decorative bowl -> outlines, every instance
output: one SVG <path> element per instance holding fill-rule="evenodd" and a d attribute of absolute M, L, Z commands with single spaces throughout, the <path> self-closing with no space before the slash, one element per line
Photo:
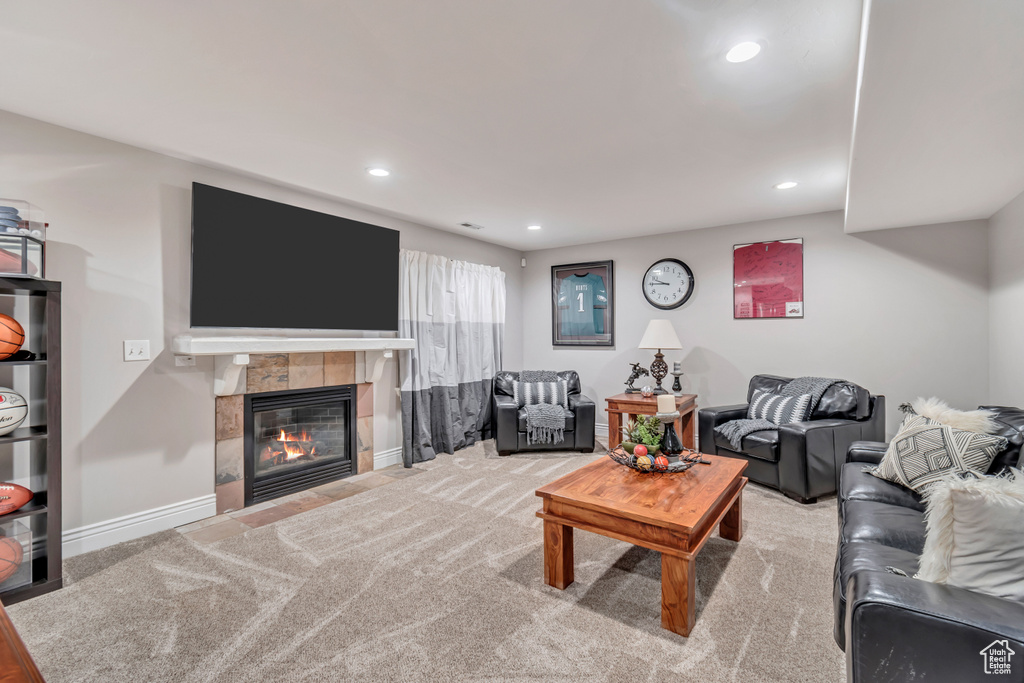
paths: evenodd
<path fill-rule="evenodd" d="M 701 453 L 687 448 L 678 456 L 665 456 L 659 451 L 657 455 L 637 456 L 628 453 L 619 446 L 607 452 L 608 457 L 618 463 L 643 474 L 654 473 L 673 473 L 682 472 L 697 464 L 712 464 L 708 461 L 703 460 Z"/>

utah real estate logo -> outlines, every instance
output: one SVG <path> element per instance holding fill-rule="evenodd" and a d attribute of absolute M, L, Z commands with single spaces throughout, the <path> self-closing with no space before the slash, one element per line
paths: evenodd
<path fill-rule="evenodd" d="M 984 674 L 1006 675 L 1011 673 L 1011 664 L 1010 659 L 1016 653 L 1010 648 L 1007 640 L 997 640 L 992 643 L 979 652 L 984 659 Z"/>

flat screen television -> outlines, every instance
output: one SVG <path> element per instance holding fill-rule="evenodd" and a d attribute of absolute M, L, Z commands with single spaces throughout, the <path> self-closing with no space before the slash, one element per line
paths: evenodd
<path fill-rule="evenodd" d="M 192 230 L 191 323 L 192 327 L 396 331 L 398 326 L 399 238 L 398 231 L 193 182 Z"/>

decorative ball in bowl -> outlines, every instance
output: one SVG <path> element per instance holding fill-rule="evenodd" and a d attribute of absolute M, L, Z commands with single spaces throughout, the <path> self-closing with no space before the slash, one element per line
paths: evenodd
<path fill-rule="evenodd" d="M 642 473 L 665 473 L 682 472 L 699 463 L 710 464 L 708 461 L 704 460 L 699 452 L 686 449 L 678 456 L 669 456 L 659 453 L 655 455 L 648 454 L 639 444 L 632 455 L 620 446 L 608 452 L 608 457 L 620 464 Z M 636 453 L 636 449 L 642 449 L 641 455 Z"/>

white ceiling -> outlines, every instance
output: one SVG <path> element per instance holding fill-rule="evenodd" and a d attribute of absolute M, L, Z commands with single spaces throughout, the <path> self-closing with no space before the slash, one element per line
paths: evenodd
<path fill-rule="evenodd" d="M 425 224 L 525 250 L 840 209 L 847 205 L 847 229 L 852 231 L 989 216 L 1024 188 L 1024 2 L 1014 0 L 873 0 L 855 130 L 854 108 L 862 7 L 860 0 L 504 0 L 293 0 L 4 2 L 0 35 L 6 58 L 0 70 L 0 108 L 137 146 L 295 186 Z M 749 63 L 725 62 L 726 50 L 745 39 L 761 42 L 763 52 Z M 363 170 L 374 163 L 393 169 L 388 179 L 371 178 Z M 792 191 L 771 189 L 785 179 L 801 183 Z M 466 221 L 486 226 L 478 233 L 458 226 Z"/>
<path fill-rule="evenodd" d="M 1024 2 L 1017 0 L 874 0 L 871 5 L 849 183 L 846 229 L 850 232 L 989 217 L 1024 189 Z"/>
<path fill-rule="evenodd" d="M 0 71 L 0 109 L 188 159 L 237 170 L 523 250 L 830 210 L 843 207 L 853 109 L 861 3 L 856 0 L 703 0 L 506 0 L 418 0 L 138 2 L 115 0 L 47 2 L 4 2 L 0 35 L 7 61 Z M 733 65 L 722 58 L 729 47 L 744 40 L 760 41 L 764 50 L 751 62 Z M 363 169 L 377 163 L 394 170 L 388 179 L 371 178 Z M 771 185 L 791 178 L 801 182 L 797 190 L 775 191 Z M 457 226 L 464 220 L 486 226 L 478 233 Z M 526 231 L 530 223 L 542 223 L 543 231 Z"/>

